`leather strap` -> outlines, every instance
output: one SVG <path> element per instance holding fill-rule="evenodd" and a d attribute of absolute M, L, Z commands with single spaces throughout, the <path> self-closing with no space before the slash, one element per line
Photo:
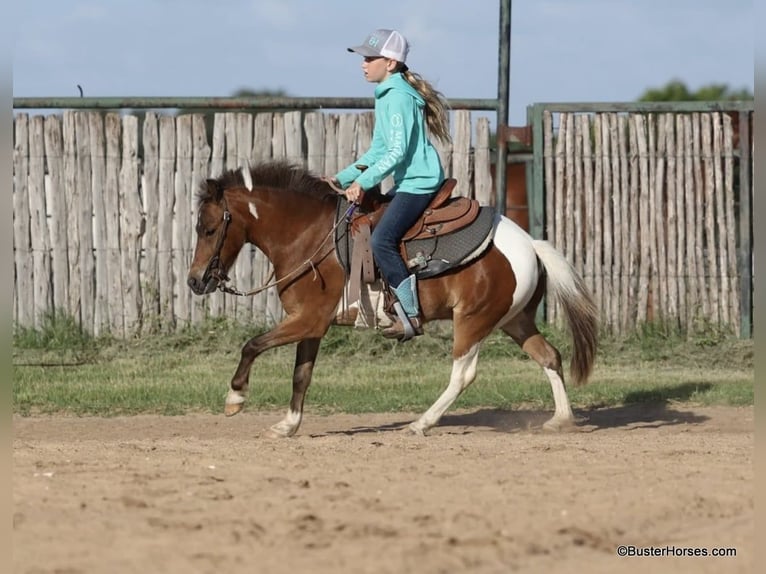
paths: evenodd
<path fill-rule="evenodd" d="M 366 283 L 373 283 L 375 276 L 374 265 L 371 248 L 371 232 L 369 224 L 365 223 L 359 225 L 357 231 L 354 235 L 354 245 L 351 259 L 350 282 L 349 305 L 359 300 L 362 280 Z"/>

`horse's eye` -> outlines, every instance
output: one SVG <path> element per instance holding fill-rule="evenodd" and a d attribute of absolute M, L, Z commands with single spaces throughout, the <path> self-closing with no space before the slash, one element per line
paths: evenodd
<path fill-rule="evenodd" d="M 204 236 L 209 237 L 215 234 L 216 230 L 214 229 L 210 229 L 206 228 L 201 225 L 198 224 L 196 228 L 197 234 L 201 236 Z"/>

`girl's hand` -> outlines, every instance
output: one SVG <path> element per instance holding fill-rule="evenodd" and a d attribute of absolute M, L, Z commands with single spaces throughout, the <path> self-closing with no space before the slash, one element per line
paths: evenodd
<path fill-rule="evenodd" d="M 358 183 L 354 182 L 346 189 L 345 194 L 347 199 L 352 202 L 357 203 L 361 203 L 364 191 Z"/>

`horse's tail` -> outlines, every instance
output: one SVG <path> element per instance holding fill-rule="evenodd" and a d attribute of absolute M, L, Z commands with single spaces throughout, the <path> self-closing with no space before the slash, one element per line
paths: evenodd
<path fill-rule="evenodd" d="M 586 383 L 591 372 L 596 353 L 598 333 L 598 309 L 586 287 L 582 278 L 562 254 L 546 241 L 540 240 L 532 240 L 533 247 L 546 272 L 548 288 L 562 306 L 573 336 L 573 351 L 570 368 L 573 384 L 578 385 Z"/>

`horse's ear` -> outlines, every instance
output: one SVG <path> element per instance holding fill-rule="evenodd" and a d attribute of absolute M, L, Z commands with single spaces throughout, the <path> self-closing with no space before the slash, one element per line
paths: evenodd
<path fill-rule="evenodd" d="M 209 195 L 215 199 L 215 201 L 221 201 L 223 194 L 223 189 L 220 183 L 217 179 L 207 179 L 206 182 L 208 189 Z"/>

